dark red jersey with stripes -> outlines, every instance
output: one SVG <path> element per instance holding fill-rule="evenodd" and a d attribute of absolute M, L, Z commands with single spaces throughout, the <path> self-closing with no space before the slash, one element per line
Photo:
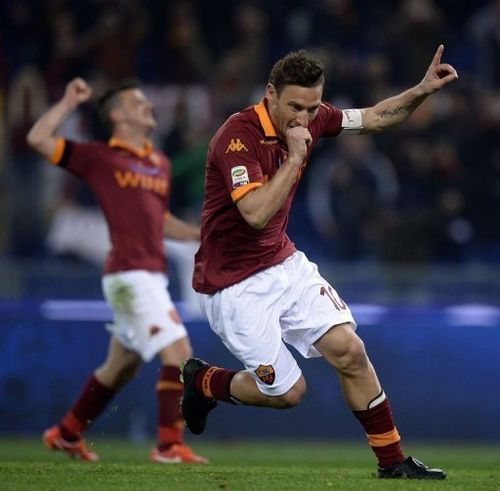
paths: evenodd
<path fill-rule="evenodd" d="M 164 154 L 149 147 L 142 152 L 137 152 L 118 141 L 112 139 L 109 144 L 98 142 L 80 143 L 64 140 L 58 142 L 62 147 L 59 157 L 54 163 L 86 181 L 95 195 L 107 221 L 112 247 L 108 255 L 105 266 L 106 273 L 140 269 L 149 271 L 164 272 L 166 268 L 166 261 L 164 249 L 164 217 L 168 209 L 171 175 L 171 163 Z"/>
<path fill-rule="evenodd" d="M 210 143 L 206 164 L 204 205 L 202 213 L 201 234 L 201 245 L 196 255 L 192 287 L 198 292 L 210 294 L 243 280 L 253 274 L 281 262 L 295 252 L 295 247 L 286 233 L 289 211 L 300 177 L 292 188 L 286 201 L 263 229 L 258 230 L 250 226 L 239 212 L 236 203 L 241 198 L 273 177 L 287 157 L 287 144 L 276 136 L 264 100 L 259 104 L 245 109 L 231 116 L 218 131 Z M 304 163 L 305 168 L 313 147 L 321 136 L 336 136 L 342 129 L 342 111 L 330 104 L 322 103 L 317 115 L 308 127 L 313 140 Z"/>

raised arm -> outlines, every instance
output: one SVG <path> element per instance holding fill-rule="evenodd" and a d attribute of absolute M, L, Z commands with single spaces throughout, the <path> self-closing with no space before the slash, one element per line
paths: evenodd
<path fill-rule="evenodd" d="M 38 119 L 30 130 L 27 136 L 27 141 L 30 146 L 48 159 L 54 154 L 56 146 L 56 133 L 63 121 L 75 110 L 77 106 L 89 100 L 92 92 L 88 84 L 82 78 L 75 78 L 67 84 L 63 97 L 53 106 L 49 109 Z"/>
<path fill-rule="evenodd" d="M 458 78 L 456 70 L 449 64 L 441 63 L 441 57 L 445 46 L 440 45 L 437 50 L 429 67 L 422 81 L 417 85 L 395 96 L 384 100 L 369 108 L 362 109 L 362 124 L 363 128 L 362 133 L 368 133 L 381 131 L 404 122 L 419 105 L 430 95 Z"/>

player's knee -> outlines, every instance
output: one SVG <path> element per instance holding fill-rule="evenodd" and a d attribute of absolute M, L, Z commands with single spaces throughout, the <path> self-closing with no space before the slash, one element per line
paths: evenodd
<path fill-rule="evenodd" d="M 163 348 L 159 353 L 159 357 L 163 365 L 178 365 L 193 355 L 193 352 L 189 338 L 186 336 Z"/>
<path fill-rule="evenodd" d="M 183 361 L 193 356 L 193 351 L 189 337 L 186 336 L 178 340 L 171 345 L 172 349 L 176 352 L 178 357 Z"/>
<path fill-rule="evenodd" d="M 353 336 L 344 346 L 340 351 L 337 357 L 337 363 L 336 368 L 342 373 L 347 375 L 351 373 L 357 373 L 365 369 L 370 365 L 363 341 L 357 336 Z"/>
<path fill-rule="evenodd" d="M 279 409 L 286 409 L 294 407 L 298 405 L 302 400 L 306 392 L 306 386 L 305 379 L 301 376 L 298 382 L 288 391 L 285 394 L 278 396 L 272 398 L 272 407 Z"/>

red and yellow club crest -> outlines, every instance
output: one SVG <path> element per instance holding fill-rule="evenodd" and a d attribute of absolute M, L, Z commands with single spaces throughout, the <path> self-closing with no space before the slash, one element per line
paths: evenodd
<path fill-rule="evenodd" d="M 275 377 L 275 372 L 274 368 L 270 365 L 260 365 L 255 371 L 256 374 L 262 382 L 263 382 L 267 385 L 271 385 L 274 383 Z"/>

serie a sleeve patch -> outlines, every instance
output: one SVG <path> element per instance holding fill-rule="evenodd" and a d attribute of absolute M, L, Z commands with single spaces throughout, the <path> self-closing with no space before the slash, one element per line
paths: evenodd
<path fill-rule="evenodd" d="M 238 166 L 232 167 L 230 171 L 231 175 L 232 184 L 233 188 L 237 188 L 245 185 L 249 183 L 249 175 L 246 166 L 240 165 Z"/>

